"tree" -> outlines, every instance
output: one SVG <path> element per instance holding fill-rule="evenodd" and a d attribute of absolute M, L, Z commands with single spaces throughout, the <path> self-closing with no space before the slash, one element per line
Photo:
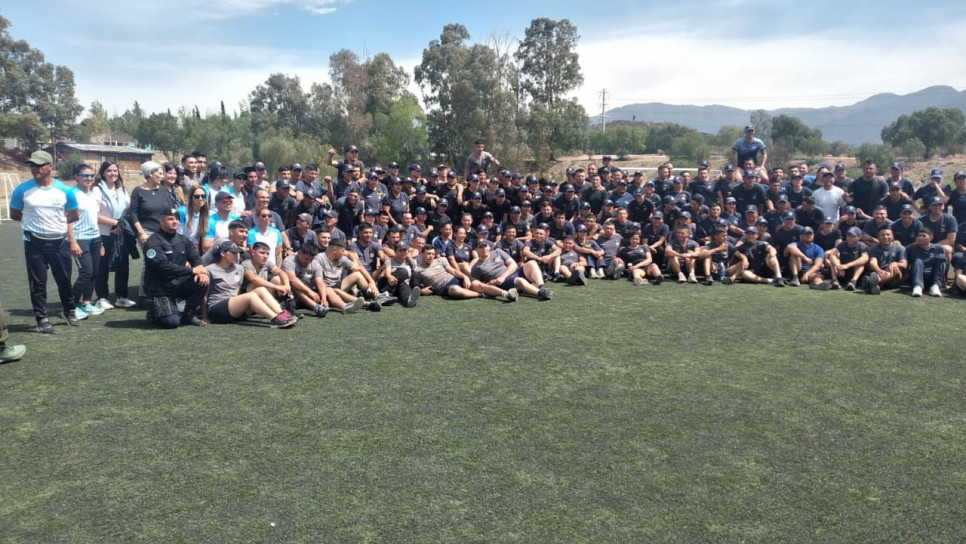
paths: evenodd
<path fill-rule="evenodd" d="M 706 154 L 706 147 L 704 138 L 701 134 L 692 132 L 672 139 L 669 150 L 669 156 L 674 159 L 689 161 L 695 163 L 699 162 L 705 158 Z"/>
<path fill-rule="evenodd" d="M 764 110 L 759 109 L 752 112 L 750 116 L 750 124 L 754 126 L 756 130 L 756 137 L 765 140 L 772 138 L 773 134 L 772 135 L 773 120 L 770 114 L 769 114 Z"/>
<path fill-rule="evenodd" d="M 925 147 L 923 158 L 930 158 L 943 147 L 964 143 L 966 136 L 966 120 L 962 111 L 954 108 L 943 109 L 931 107 L 906 115 L 902 115 L 893 123 L 883 128 L 881 135 L 883 142 L 894 146 L 902 146 L 904 142 L 916 137 Z"/>
<path fill-rule="evenodd" d="M 861 163 L 868 159 L 872 159 L 876 164 L 880 172 L 884 172 L 896 159 L 896 151 L 891 145 L 871 144 L 867 143 L 857 148 L 854 155 L 857 161 Z"/>
<path fill-rule="evenodd" d="M 726 155 L 729 153 L 736 140 L 743 138 L 744 132 L 742 127 L 731 125 L 726 125 L 721 127 L 711 141 L 712 145 L 723 148 Z"/>
<path fill-rule="evenodd" d="M 295 136 L 300 135 L 309 124 L 309 116 L 310 112 L 308 96 L 302 89 L 300 79 L 296 76 L 288 76 L 280 73 L 276 73 L 269 76 L 265 83 L 257 86 L 250 94 L 249 99 L 252 116 L 253 129 L 257 132 L 264 132 L 270 129 L 290 128 Z"/>
<path fill-rule="evenodd" d="M 785 115 L 778 115 L 772 120 L 771 135 L 772 143 L 769 154 L 774 164 L 785 164 L 797 152 L 808 156 L 821 155 L 827 152 L 828 146 L 822 139 L 821 130 L 810 128 L 796 117 Z"/>
<path fill-rule="evenodd" d="M 697 131 L 689 127 L 675 123 L 660 123 L 654 125 L 647 134 L 647 153 L 665 153 L 670 150 L 672 141 L 676 138 L 692 134 L 701 135 Z"/>
<path fill-rule="evenodd" d="M 433 40 L 423 52 L 421 64 L 415 68 L 415 78 L 422 91 L 424 101 L 430 110 L 427 115 L 430 148 L 441 160 L 453 165 L 461 165 L 471 142 L 478 138 L 497 142 L 507 127 L 513 125 L 516 111 L 516 97 L 501 88 L 499 65 L 496 53 L 489 47 L 481 44 L 467 45 L 470 35 L 464 26 L 457 24 L 447 24 L 438 40 Z"/>
<path fill-rule="evenodd" d="M 532 20 L 514 56 L 520 63 L 521 85 L 532 101 L 527 127 L 527 142 L 539 167 L 549 164 L 559 152 L 577 149 L 590 126 L 585 109 L 573 100 L 566 100 L 565 95 L 583 83 L 578 56 L 575 50 L 578 37 L 576 29 L 566 18 L 558 22 L 544 17 Z"/>
<path fill-rule="evenodd" d="M 177 118 L 170 113 L 153 113 L 140 124 L 137 139 L 144 145 L 148 145 L 165 153 L 169 160 L 175 161 L 174 152 L 178 150 L 183 139 Z"/>
<path fill-rule="evenodd" d="M 904 156 L 911 159 L 914 158 L 924 158 L 926 155 L 926 147 L 917 137 L 911 137 L 903 142 L 900 147 Z"/>
<path fill-rule="evenodd" d="M 47 129 L 44 134 L 54 138 L 65 137 L 83 109 L 74 95 L 74 75 L 70 69 L 46 62 L 43 53 L 30 47 L 26 40 L 13 40 L 8 31 L 11 22 L 0 15 L 0 130 L 3 135 L 19 137 L 24 148 L 33 148 L 42 138 L 36 129 L 38 122 Z"/>

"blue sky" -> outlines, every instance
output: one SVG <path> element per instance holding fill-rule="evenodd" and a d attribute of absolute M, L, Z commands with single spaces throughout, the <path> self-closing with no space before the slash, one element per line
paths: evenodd
<path fill-rule="evenodd" d="M 10 33 L 44 52 L 49 61 L 70 67 L 75 73 L 78 98 L 85 107 L 99 99 L 112 112 L 122 113 L 137 99 L 148 112 L 197 105 L 203 113 L 216 111 L 221 100 L 233 111 L 255 86 L 277 71 L 300 77 L 304 85 L 328 80 L 328 56 L 343 48 L 362 56 L 385 52 L 411 72 L 429 41 L 438 38 L 445 23 L 460 23 L 468 28 L 473 42 L 485 42 L 494 35 L 519 39 L 533 17 L 568 18 L 581 34 L 578 50 L 586 83 L 573 94 L 592 115 L 600 112 L 598 92 L 607 88 L 609 108 L 637 102 L 663 102 L 679 104 L 724 104 L 748 109 L 847 105 L 882 91 L 904 94 L 938 83 L 966 89 L 966 2 L 941 0 L 910 2 L 746 0 L 652 2 L 625 0 L 603 2 L 575 1 L 404 2 L 380 0 L 15 0 L 0 8 L 0 14 L 11 21 Z"/>

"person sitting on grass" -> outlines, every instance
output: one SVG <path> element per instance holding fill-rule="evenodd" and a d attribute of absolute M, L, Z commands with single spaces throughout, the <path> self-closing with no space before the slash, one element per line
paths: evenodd
<path fill-rule="evenodd" d="M 908 247 L 906 252 L 910 270 L 909 280 L 912 287 L 912 297 L 921 297 L 928 281 L 928 295 L 935 297 L 941 297 L 943 287 L 945 283 L 947 268 L 947 260 L 945 246 L 932 242 L 934 234 L 929 228 L 923 227 L 917 234 L 915 244 Z"/>
<path fill-rule="evenodd" d="M 242 249 L 229 241 L 224 241 L 218 247 L 218 262 L 205 267 L 210 277 L 208 296 L 208 318 L 212 323 L 225 324 L 247 319 L 251 314 L 257 314 L 270 320 L 270 325 L 274 328 L 285 328 L 293 326 L 298 320 L 294 315 L 282 309 L 272 293 L 264 287 L 256 287 L 247 293 L 241 290 L 244 280 L 244 269 L 237 263 Z"/>
<path fill-rule="evenodd" d="M 656 285 L 663 281 L 663 277 L 659 268 L 653 261 L 650 247 L 641 243 L 641 236 L 639 231 L 635 230 L 629 233 L 628 244 L 620 249 L 616 257 L 622 266 L 629 280 L 638 286 L 649 284 L 647 277 L 651 277 Z"/>
<path fill-rule="evenodd" d="M 822 290 L 829 287 L 824 282 L 824 277 L 822 271 L 825 259 L 825 254 L 821 247 L 814 243 L 814 230 L 810 227 L 802 227 L 799 240 L 789 245 L 786 250 L 789 258 L 789 268 L 792 276 L 789 285 L 798 286 L 803 282 L 811 287 Z"/>
<path fill-rule="evenodd" d="M 372 311 L 381 311 L 381 303 L 372 296 L 378 294 L 375 285 L 375 281 L 363 265 L 355 262 L 345 255 L 346 251 L 346 243 L 340 240 L 333 239 L 325 252 L 320 252 L 315 259 L 321 266 L 326 289 L 327 302 L 330 307 L 345 314 L 351 314 L 366 306 Z M 350 293 L 355 288 L 373 298 L 367 304 L 363 295 L 358 297 Z"/>
<path fill-rule="evenodd" d="M 496 299 L 509 300 L 509 293 L 494 285 L 485 285 L 481 282 L 472 280 L 470 276 L 464 274 L 458 269 L 448 264 L 446 260 L 437 256 L 435 248 L 427 244 L 422 251 L 423 264 L 416 268 L 416 279 L 422 295 L 429 295 L 446 296 L 456 299 L 465 299 L 478 298 L 486 294 L 492 294 Z"/>
<path fill-rule="evenodd" d="M 906 249 L 903 245 L 895 241 L 892 227 L 884 227 L 877 232 L 878 243 L 870 248 L 868 265 L 869 273 L 866 291 L 870 294 L 876 295 L 880 294 L 882 288 L 896 288 L 900 286 L 907 266 Z"/>
<path fill-rule="evenodd" d="M 862 231 L 856 227 L 848 229 L 846 236 L 846 240 L 838 243 L 835 247 L 826 253 L 831 277 L 831 289 L 837 289 L 841 287 L 840 281 L 846 282 L 844 288 L 848 291 L 854 291 L 865 271 L 865 267 L 869 260 L 868 247 L 861 241 Z"/>
<path fill-rule="evenodd" d="M 561 276 L 568 285 L 575 286 L 583 286 L 587 285 L 587 279 L 585 274 L 585 270 L 587 266 L 587 261 L 585 257 L 576 251 L 576 245 L 574 235 L 566 233 L 561 241 L 560 267 L 559 271 Z"/>
<path fill-rule="evenodd" d="M 476 250 L 477 256 L 471 263 L 471 277 L 474 281 L 471 285 L 471 289 L 486 294 L 484 287 L 495 288 L 501 292 L 495 295 L 499 299 L 511 302 L 516 301 L 518 297 L 518 286 L 533 296 L 537 296 L 537 289 L 530 284 L 526 280 L 519 277 L 517 264 L 510 255 L 497 248 L 495 244 L 487 239 L 478 243 Z M 496 291 L 489 290 L 491 295 Z"/>
<path fill-rule="evenodd" d="M 316 259 L 320 252 L 317 245 L 305 242 L 300 248 L 298 252 L 285 258 L 281 268 L 288 278 L 292 291 L 297 303 L 312 310 L 318 318 L 324 317 L 329 309 L 328 295 L 323 276 L 323 271 L 321 265 Z"/>
<path fill-rule="evenodd" d="M 558 276 L 560 265 L 560 248 L 556 245 L 554 240 L 548 237 L 549 226 L 544 223 L 540 223 L 531 229 L 532 239 L 526 243 L 521 253 L 525 260 L 529 262 L 534 262 L 544 277 L 554 279 Z"/>
<path fill-rule="evenodd" d="M 705 277 L 704 284 L 711 285 L 715 276 L 723 285 L 732 285 L 738 277 L 742 276 L 747 267 L 747 261 L 742 253 L 737 251 L 736 247 L 728 238 L 727 230 L 723 228 L 717 228 L 713 231 L 711 241 L 698 252 L 701 260 Z"/>
<path fill-rule="evenodd" d="M 678 283 L 697 283 L 695 268 L 700 252 L 700 248 L 696 241 L 691 238 L 691 230 L 686 226 L 676 228 L 673 239 L 666 246 L 665 255 L 670 273 L 676 274 Z"/>
<path fill-rule="evenodd" d="M 741 277 L 745 282 L 754 283 L 770 284 L 778 287 L 785 287 L 785 281 L 781 274 L 780 266 L 775 248 L 768 243 L 759 239 L 759 232 L 757 227 L 749 227 L 745 232 L 744 238 L 741 244 L 737 246 L 737 250 L 744 256 L 748 264 L 747 268 L 742 273 Z"/>
<path fill-rule="evenodd" d="M 962 254 L 957 260 L 954 266 L 954 286 L 957 292 L 961 295 L 966 295 L 966 254 Z"/>
<path fill-rule="evenodd" d="M 284 308 L 294 315 L 296 306 L 288 275 L 283 272 L 279 266 L 269 265 L 270 247 L 262 242 L 257 242 L 251 247 L 250 258 L 243 261 L 244 279 L 242 290 L 247 292 L 262 287 L 272 293 Z"/>
<path fill-rule="evenodd" d="M 410 254 L 411 245 L 400 240 L 393 249 L 393 254 L 384 259 L 382 266 L 384 270 L 377 281 L 379 290 L 397 298 L 407 308 L 413 308 L 416 304 L 420 295 L 420 290 L 414 287 L 414 271 L 417 265 L 415 260 Z"/>

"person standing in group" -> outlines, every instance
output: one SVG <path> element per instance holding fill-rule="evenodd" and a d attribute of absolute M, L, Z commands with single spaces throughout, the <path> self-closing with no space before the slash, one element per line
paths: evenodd
<path fill-rule="evenodd" d="M 68 224 L 68 237 L 70 249 L 78 268 L 78 275 L 73 288 L 76 305 L 75 315 L 80 321 L 92 315 L 100 315 L 105 311 L 91 303 L 94 287 L 94 277 L 104 252 L 97 225 L 100 206 L 97 192 L 92 190 L 94 179 L 94 170 L 89 164 L 79 163 L 74 168 L 75 187 L 71 189 L 78 204 L 79 218 L 77 222 Z"/>
<path fill-rule="evenodd" d="M 67 236 L 68 224 L 77 221 L 79 216 L 77 201 L 71 189 L 53 176 L 53 158 L 48 152 L 35 151 L 27 161 L 33 177 L 17 186 L 11 196 L 9 205 L 11 218 L 20 222 L 24 233 L 24 247 L 30 296 L 38 331 L 45 334 L 52 334 L 56 332 L 48 318 L 47 303 L 47 269 L 49 268 L 57 285 L 63 309 L 62 315 L 71 327 L 79 324 L 74 312 L 75 304 L 71 283 L 71 256 Z"/>
<path fill-rule="evenodd" d="M 142 185 L 135 188 L 131 194 L 131 200 L 129 213 L 131 222 L 136 233 L 138 242 L 142 247 L 151 235 L 160 229 L 160 214 L 164 211 L 172 208 L 169 192 L 161 186 L 164 174 L 162 165 L 153 161 L 147 161 L 141 165 L 141 171 L 145 181 Z M 143 270 L 140 280 L 139 295 L 144 296 L 144 275 Z"/>
<path fill-rule="evenodd" d="M 95 281 L 95 289 L 98 299 L 95 305 L 104 310 L 112 309 L 116 306 L 124 308 L 134 307 L 136 303 L 128 298 L 128 285 L 130 261 L 129 253 L 133 247 L 134 239 L 128 237 L 122 224 L 127 222 L 130 197 L 125 187 L 117 164 L 105 160 L 101 165 L 96 180 L 95 192 L 100 203 L 100 213 L 98 219 L 98 226 L 105 257 L 100 260 Z M 110 292 L 108 283 L 109 275 L 113 268 L 115 275 L 115 292 L 117 297 L 113 305 L 107 300 Z"/>

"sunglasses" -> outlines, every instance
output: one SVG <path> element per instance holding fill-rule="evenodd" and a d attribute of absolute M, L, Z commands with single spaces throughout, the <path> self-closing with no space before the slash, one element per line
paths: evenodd
<path fill-rule="evenodd" d="M 78 176 L 84 179 L 92 179 L 96 176 L 93 174 L 78 174 Z"/>
<path fill-rule="evenodd" d="M 206 198 L 206 195 L 202 193 L 203 194 L 198 194 L 192 195 L 193 200 L 194 199 L 198 199 L 202 200 Z"/>
<path fill-rule="evenodd" d="M 260 214 L 259 217 L 262 218 L 270 218 L 273 216 L 270 214 Z"/>

